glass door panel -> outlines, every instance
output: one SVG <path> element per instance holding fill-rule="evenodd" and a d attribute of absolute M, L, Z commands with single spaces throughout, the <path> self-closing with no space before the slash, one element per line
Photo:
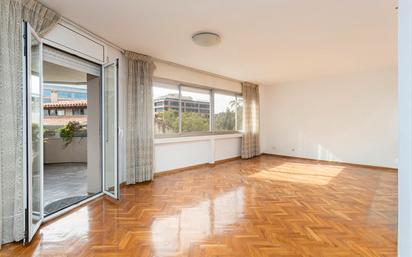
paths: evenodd
<path fill-rule="evenodd" d="M 116 62 L 103 66 L 103 87 L 102 92 L 103 106 L 102 110 L 103 118 L 102 116 L 103 124 L 103 174 L 103 192 L 116 199 L 119 199 L 118 174 L 118 165 L 117 158 L 118 144 L 117 146 L 118 136 L 117 98 L 118 90 L 118 60 L 114 61 Z"/>
<path fill-rule="evenodd" d="M 40 39 L 29 25 L 25 22 L 24 26 L 25 36 L 25 48 L 24 52 L 25 60 L 25 121 L 26 122 L 25 131 L 27 136 L 26 153 L 26 160 L 27 174 L 26 178 L 27 186 L 27 197 L 26 206 L 27 210 L 26 225 L 26 242 L 30 242 L 34 235 L 37 231 L 41 224 L 43 219 L 43 151 L 42 104 L 42 43 Z"/>

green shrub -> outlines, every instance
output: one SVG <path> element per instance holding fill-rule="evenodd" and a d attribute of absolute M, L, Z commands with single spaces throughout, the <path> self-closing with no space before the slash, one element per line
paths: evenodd
<path fill-rule="evenodd" d="M 71 143 L 74 137 L 86 137 L 87 135 L 87 131 L 79 122 L 75 121 L 70 121 L 63 127 L 59 129 L 58 128 L 59 134 L 65 144 L 64 147 L 65 148 Z"/>

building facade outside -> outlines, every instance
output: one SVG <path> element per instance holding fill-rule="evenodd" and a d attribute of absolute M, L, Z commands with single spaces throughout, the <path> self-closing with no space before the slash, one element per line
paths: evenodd
<path fill-rule="evenodd" d="M 44 118 L 43 122 L 44 126 L 59 126 L 61 127 L 67 124 L 71 121 L 76 121 L 83 125 L 87 124 L 87 85 L 68 85 L 45 83 L 43 89 L 43 103 Z"/>
<path fill-rule="evenodd" d="M 87 85 L 72 84 L 74 85 L 66 84 L 43 83 L 43 103 L 57 102 L 60 101 L 83 100 L 87 100 Z"/>
<path fill-rule="evenodd" d="M 193 112 L 202 114 L 205 118 L 210 116 L 210 103 L 203 101 L 195 101 L 190 97 L 186 97 L 182 96 L 181 102 L 182 112 Z M 155 113 L 157 113 L 170 110 L 179 111 L 179 96 L 174 94 L 168 94 L 168 95 L 154 99 L 154 107 Z"/>
<path fill-rule="evenodd" d="M 182 96 L 179 101 L 179 94 L 168 94 L 154 98 L 155 134 L 171 134 L 179 132 L 179 102 L 181 107 L 181 127 L 182 131 L 205 131 L 209 129 L 210 110 L 211 112 L 210 102 L 198 100 L 193 100 L 193 98 L 189 96 Z"/>
<path fill-rule="evenodd" d="M 73 101 L 62 101 L 47 103 L 43 105 L 44 114 L 44 118 L 43 122 L 45 126 L 48 125 L 59 125 L 64 126 L 70 121 L 76 121 L 83 125 L 87 125 L 87 100 L 77 100 Z"/>

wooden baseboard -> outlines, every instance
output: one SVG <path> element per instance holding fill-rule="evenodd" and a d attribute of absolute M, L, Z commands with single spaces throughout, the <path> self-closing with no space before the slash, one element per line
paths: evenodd
<path fill-rule="evenodd" d="M 320 160 L 302 157 L 298 157 L 292 156 L 283 155 L 267 153 L 262 153 L 262 155 L 272 156 L 282 158 L 294 159 L 303 160 L 313 161 L 324 164 L 349 165 L 350 166 L 359 167 L 373 169 L 385 171 L 394 172 L 398 172 L 398 169 L 394 168 L 384 167 L 371 165 L 359 164 L 343 162 L 334 161 Z"/>
<path fill-rule="evenodd" d="M 212 164 L 208 163 L 199 164 L 176 169 L 169 170 L 160 172 L 154 174 L 154 177 L 157 177 L 170 175 L 186 171 L 194 169 L 210 167 L 214 167 L 216 165 L 240 159 L 240 155 L 239 157 L 235 157 L 221 160 L 219 160 Z"/>

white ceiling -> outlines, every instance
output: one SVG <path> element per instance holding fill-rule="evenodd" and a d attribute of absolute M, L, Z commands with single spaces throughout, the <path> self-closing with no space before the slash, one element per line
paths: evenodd
<path fill-rule="evenodd" d="M 75 70 L 59 65 L 54 64 L 46 61 L 44 61 L 43 64 L 43 75 L 44 75 L 43 79 L 46 83 L 47 82 L 72 83 L 79 83 L 83 84 L 87 83 L 87 73 L 82 72 Z"/>
<path fill-rule="evenodd" d="M 146 54 L 166 60 L 241 80 L 246 80 L 263 84 L 272 84 L 370 70 L 376 70 L 396 66 L 397 0 L 228 0 L 115 0 L 42 0 L 43 3 L 59 12 L 65 17 L 123 48 Z M 206 48 L 195 45 L 191 40 L 192 33 L 205 30 L 219 33 L 222 37 L 221 45 Z"/>

